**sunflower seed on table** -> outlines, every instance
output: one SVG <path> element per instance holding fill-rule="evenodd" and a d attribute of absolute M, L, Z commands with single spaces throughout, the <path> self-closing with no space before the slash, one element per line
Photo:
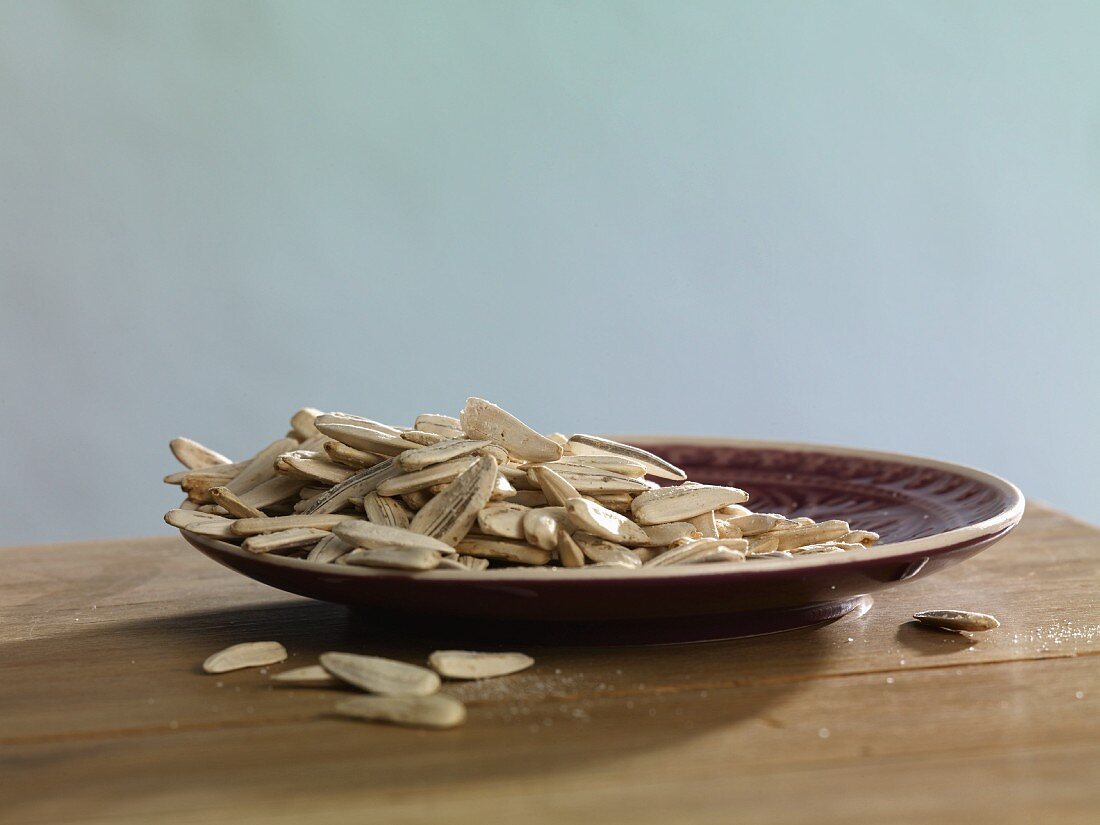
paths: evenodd
<path fill-rule="evenodd" d="M 327 652 L 320 655 L 319 660 L 322 667 L 338 679 L 370 693 L 389 696 L 426 696 L 437 692 L 441 684 L 438 674 L 426 668 L 386 658 L 340 652 Z"/>
<path fill-rule="evenodd" d="M 343 521 L 357 518 L 356 516 L 341 514 L 296 514 L 288 516 L 265 516 L 258 518 L 240 518 L 233 522 L 233 532 L 241 536 L 250 536 L 283 531 L 296 528 L 311 528 L 324 531 L 329 531 Z"/>
<path fill-rule="evenodd" d="M 522 524 L 525 540 L 530 544 L 547 551 L 554 551 L 557 547 L 559 531 L 567 524 L 565 507 L 546 507 L 527 510 L 524 516 Z"/>
<path fill-rule="evenodd" d="M 579 568 L 584 567 L 586 563 L 584 553 L 579 544 L 567 530 L 563 529 L 559 531 L 556 549 L 557 555 L 563 566 L 567 568 Z"/>
<path fill-rule="evenodd" d="M 490 442 L 486 440 L 476 440 L 461 438 L 443 440 L 429 446 L 421 447 L 404 452 L 397 457 L 397 461 L 405 471 L 409 472 L 423 469 L 427 467 L 469 455 L 484 447 L 489 446 Z"/>
<path fill-rule="evenodd" d="M 350 553 L 354 548 L 332 533 L 322 539 L 311 549 L 306 558 L 307 561 L 325 564 L 329 564 Z"/>
<path fill-rule="evenodd" d="M 281 643 L 270 641 L 237 644 L 209 656 L 204 662 L 202 667 L 206 673 L 217 674 L 245 668 L 266 666 L 284 661 L 287 657 L 287 651 Z"/>
<path fill-rule="evenodd" d="M 517 539 L 524 539 L 525 535 L 523 523 L 525 514 L 531 511 L 531 508 L 505 501 L 489 503 L 477 513 L 477 523 L 480 531 L 488 535 Z"/>
<path fill-rule="evenodd" d="M 284 684 L 293 686 L 316 687 L 335 687 L 344 684 L 330 674 L 320 665 L 311 665 L 297 668 L 271 675 L 270 680 L 279 684 Z"/>
<path fill-rule="evenodd" d="M 743 490 L 731 487 L 704 485 L 666 487 L 641 493 L 633 500 L 632 511 L 639 524 L 655 524 L 673 521 L 685 521 L 731 503 L 736 503 L 747 500 L 748 496 Z"/>
<path fill-rule="evenodd" d="M 256 554 L 279 554 L 289 550 L 293 550 L 314 545 L 329 535 L 327 531 L 312 528 L 301 527 L 289 529 L 274 533 L 252 535 L 244 540 L 242 546 L 246 551 Z"/>
<path fill-rule="evenodd" d="M 408 529 L 411 518 L 409 513 L 403 505 L 394 498 L 382 496 L 376 491 L 372 491 L 363 497 L 362 506 L 368 520 L 373 523 L 388 526 Z"/>
<path fill-rule="evenodd" d="M 681 469 L 646 450 L 599 437 L 582 434 L 575 434 L 568 441 L 568 446 L 572 455 L 584 455 L 588 454 L 609 455 L 629 460 L 645 467 L 649 474 L 662 478 L 674 480 L 683 480 L 687 478 L 686 473 Z"/>
<path fill-rule="evenodd" d="M 210 494 L 214 501 L 231 515 L 237 518 L 265 518 L 263 511 L 248 504 L 242 500 L 225 486 L 211 488 Z"/>
<path fill-rule="evenodd" d="M 565 506 L 569 520 L 579 529 L 596 536 L 614 542 L 619 541 L 645 543 L 649 538 L 642 528 L 626 517 L 587 499 L 575 498 L 567 500 Z"/>
<path fill-rule="evenodd" d="M 513 562 L 517 564 L 534 566 L 545 565 L 550 561 L 551 553 L 547 551 L 520 541 L 492 538 L 467 536 L 456 544 L 457 553 L 465 556 Z"/>
<path fill-rule="evenodd" d="M 482 652 L 459 650 L 440 650 L 431 653 L 428 660 L 431 667 L 443 678 L 462 680 L 472 680 L 499 677 L 513 674 L 534 666 L 535 660 L 526 654 L 514 652 Z"/>
<path fill-rule="evenodd" d="M 439 566 L 441 556 L 438 551 L 421 548 L 387 548 L 367 549 L 357 548 L 341 558 L 341 563 L 349 565 L 416 571 L 430 570 Z"/>
<path fill-rule="evenodd" d="M 512 456 L 528 461 L 555 461 L 563 456 L 563 449 L 560 445 L 540 434 L 503 409 L 483 399 L 470 397 L 460 416 L 461 427 L 467 437 L 488 440 L 502 447 Z"/>
<path fill-rule="evenodd" d="M 419 549 L 445 554 L 451 554 L 455 552 L 452 546 L 436 538 L 419 533 L 410 529 L 377 524 L 366 521 L 345 521 L 335 526 L 332 532 L 345 542 L 355 547 L 367 549 Z"/>
<path fill-rule="evenodd" d="M 489 502 L 497 477 L 497 461 L 490 456 L 482 456 L 450 483 L 446 489 L 434 497 L 421 508 L 411 520 L 410 530 L 440 539 L 444 543 L 454 546 L 465 535 L 476 520 L 478 512 Z"/>
<path fill-rule="evenodd" d="M 232 460 L 221 454 L 189 438 L 179 437 L 169 441 L 170 450 L 179 462 L 189 469 L 199 469 L 219 465 L 231 464 Z"/>
<path fill-rule="evenodd" d="M 993 615 L 961 610 L 942 609 L 938 610 L 923 611 L 913 614 L 915 619 L 924 624 L 947 630 L 959 632 L 964 631 L 971 631 L 978 632 L 991 630 L 1000 626 L 1000 622 Z"/>
<path fill-rule="evenodd" d="M 441 694 L 422 697 L 398 696 L 375 696 L 359 697 L 340 702 L 335 707 L 336 712 L 344 716 L 366 720 L 394 724 L 399 726 L 432 729 L 449 729 L 463 724 L 466 719 L 466 708 L 458 699 Z"/>

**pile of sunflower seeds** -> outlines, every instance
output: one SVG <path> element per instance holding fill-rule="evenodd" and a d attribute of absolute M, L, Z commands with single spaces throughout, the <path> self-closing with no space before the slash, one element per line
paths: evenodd
<path fill-rule="evenodd" d="M 783 559 L 864 549 L 880 538 L 873 532 L 852 529 L 845 520 L 822 521 L 749 511 L 743 489 L 689 482 L 684 471 L 646 450 L 591 435 L 540 434 L 500 407 L 479 398 L 469 398 L 459 417 L 423 413 L 406 429 L 347 414 L 304 408 L 291 416 L 291 431 L 244 461 L 234 461 L 188 438 L 174 438 L 169 447 L 185 468 L 164 478 L 188 494 L 183 504 L 165 514 L 165 522 L 187 532 L 241 544 L 250 553 L 290 556 L 318 564 L 356 565 L 416 572 L 434 570 L 477 571 L 492 567 L 639 569 L 674 565 Z"/>

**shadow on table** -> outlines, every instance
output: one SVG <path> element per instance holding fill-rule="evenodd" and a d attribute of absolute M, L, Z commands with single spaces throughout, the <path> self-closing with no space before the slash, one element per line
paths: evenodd
<path fill-rule="evenodd" d="M 896 635 L 898 642 L 905 647 L 919 655 L 942 655 L 957 652 L 964 652 L 977 644 L 978 640 L 962 633 L 935 628 L 914 620 L 900 625 Z"/>
<path fill-rule="evenodd" d="M 75 777 L 94 740 L 112 744 L 97 756 L 99 772 L 109 774 L 113 750 L 120 749 L 118 770 L 157 776 L 201 744 L 203 771 L 174 772 L 170 784 L 181 792 L 199 786 L 211 772 L 223 771 L 244 785 L 265 786 L 282 776 L 289 784 L 304 765 L 314 788 L 345 781 L 352 770 L 361 789 L 405 787 L 433 779 L 455 782 L 571 772 L 590 763 L 665 750 L 734 725 L 759 724 L 762 731 L 784 727 L 780 710 L 824 670 L 851 615 L 829 626 L 726 641 L 645 647 L 518 647 L 537 659 L 533 669 L 501 679 L 445 684 L 444 690 L 468 703 L 469 719 L 463 728 L 433 734 L 335 718 L 332 709 L 348 693 L 341 690 L 274 686 L 267 675 L 254 669 L 213 676 L 201 673 L 201 661 L 211 653 L 238 641 L 279 640 L 292 654 L 284 664 L 269 667 L 271 673 L 315 663 L 318 653 L 341 649 L 423 663 L 431 651 L 449 643 L 447 621 L 439 618 L 435 634 L 415 633 L 398 618 L 384 623 L 324 602 L 295 600 L 84 627 L 72 634 L 3 646 L 3 656 L 47 673 L 50 661 L 80 659 L 81 686 L 51 688 L 50 702 L 81 702 L 90 717 L 109 719 L 118 729 L 85 730 L 67 758 L 57 755 Z M 58 730 L 84 725 L 86 716 L 55 719 Z M 283 755 L 267 762 L 265 748 Z M 122 703 L 128 716 L 112 710 Z"/>

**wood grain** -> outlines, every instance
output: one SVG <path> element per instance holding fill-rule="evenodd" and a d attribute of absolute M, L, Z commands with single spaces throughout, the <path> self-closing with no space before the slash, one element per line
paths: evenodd
<path fill-rule="evenodd" d="M 871 821 L 924 822 L 937 817 L 980 822 L 1093 822 L 1100 806 L 1100 608 L 1100 531 L 1047 508 L 1032 506 L 1014 536 L 964 564 L 881 595 L 870 611 L 815 629 L 729 642 L 657 648 L 530 648 L 536 667 L 504 679 L 446 687 L 470 705 L 469 724 L 447 732 L 410 731 L 341 720 L 331 714 L 337 691 L 273 686 L 258 670 L 204 676 L 198 667 L 209 653 L 239 641 L 272 639 L 284 642 L 292 656 L 271 672 L 311 663 L 325 649 L 371 652 L 422 663 L 433 640 L 405 638 L 400 628 L 361 625 L 344 609 L 281 594 L 233 574 L 194 552 L 177 537 L 0 549 L 5 584 L 0 590 L 0 822 L 257 822 L 536 822 L 837 822 L 859 816 Z M 972 639 L 918 627 L 908 620 L 912 611 L 956 606 L 996 614 L 1003 627 Z"/>

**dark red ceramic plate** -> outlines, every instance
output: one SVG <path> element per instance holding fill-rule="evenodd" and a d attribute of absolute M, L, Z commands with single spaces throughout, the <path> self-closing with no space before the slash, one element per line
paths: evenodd
<path fill-rule="evenodd" d="M 392 624 L 395 614 L 410 632 L 427 625 L 436 639 L 443 628 L 457 637 L 570 644 L 661 643 L 726 638 L 777 631 L 835 619 L 859 605 L 865 595 L 933 573 L 976 554 L 1007 534 L 1020 520 L 1025 502 L 1019 489 L 1007 481 L 969 467 L 906 455 L 831 446 L 686 437 L 618 437 L 647 448 L 682 467 L 693 481 L 740 486 L 751 494 L 749 505 L 756 511 L 848 520 L 854 528 L 878 531 L 882 542 L 868 550 L 784 560 L 682 566 L 623 572 L 613 569 L 505 568 L 474 572 L 448 570 L 414 574 L 337 565 L 319 565 L 292 558 L 253 555 L 232 544 L 183 532 L 186 539 L 209 557 L 256 580 L 292 593 L 364 609 L 366 621 Z"/>

